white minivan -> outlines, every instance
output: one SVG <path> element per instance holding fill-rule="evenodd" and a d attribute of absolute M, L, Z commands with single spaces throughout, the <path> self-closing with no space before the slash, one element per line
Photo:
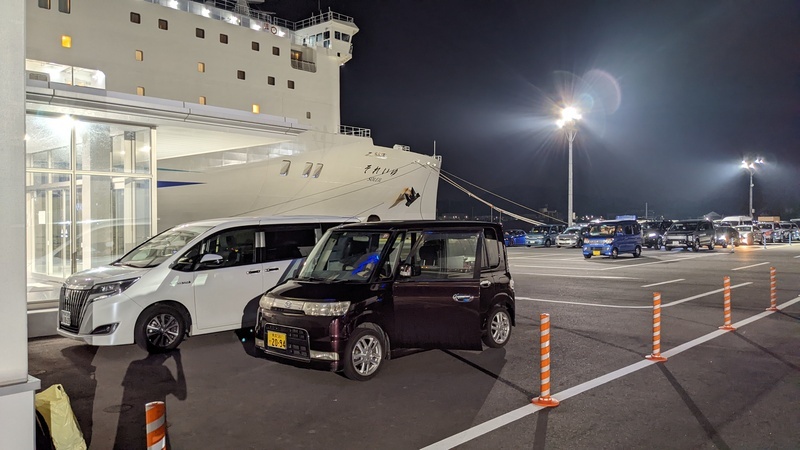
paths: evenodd
<path fill-rule="evenodd" d="M 152 353 L 169 351 L 177 347 L 185 336 L 249 327 L 255 324 L 259 298 L 267 290 L 289 278 L 325 231 L 343 223 L 359 221 L 353 218 L 306 216 L 212 219 L 182 224 L 156 235 L 110 264 L 76 273 L 66 280 L 60 292 L 58 333 L 63 336 L 84 341 L 91 345 L 114 345 L 135 343 Z"/>

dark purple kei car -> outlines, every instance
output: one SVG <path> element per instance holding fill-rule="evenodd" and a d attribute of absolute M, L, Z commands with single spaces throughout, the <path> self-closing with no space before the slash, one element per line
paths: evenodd
<path fill-rule="evenodd" d="M 256 346 L 269 355 L 310 363 L 322 363 L 332 371 L 343 371 L 348 378 L 363 381 L 374 377 L 393 350 L 402 348 L 483 350 L 483 346 L 502 347 L 508 342 L 515 319 L 515 297 L 506 257 L 502 227 L 498 224 L 478 222 L 420 221 L 388 221 L 346 225 L 328 230 L 316 245 L 295 277 L 269 291 L 261 298 L 255 332 Z"/>

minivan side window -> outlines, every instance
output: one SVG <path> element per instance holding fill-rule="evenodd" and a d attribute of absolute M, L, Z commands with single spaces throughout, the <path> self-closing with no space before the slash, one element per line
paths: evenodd
<path fill-rule="evenodd" d="M 482 262 L 481 266 L 484 270 L 498 267 L 500 264 L 499 240 L 496 234 L 495 228 L 486 228 L 484 231 L 484 250 L 482 253 Z"/>
<path fill-rule="evenodd" d="M 268 262 L 300 258 L 307 256 L 317 241 L 316 224 L 305 224 L 303 225 L 294 225 L 288 228 L 284 227 L 267 227 L 265 230 L 265 245 L 263 262 Z"/>
<path fill-rule="evenodd" d="M 173 268 L 180 271 L 205 270 L 253 264 L 258 262 L 255 246 L 257 229 L 253 227 L 227 229 L 209 237 L 195 245 L 184 254 Z M 222 258 L 221 262 L 198 265 L 202 257 L 207 254 L 216 254 Z"/>
<path fill-rule="evenodd" d="M 414 278 L 420 280 L 465 279 L 475 278 L 475 265 L 479 232 L 427 232 L 423 234 L 421 244 L 415 249 L 415 256 L 421 269 L 419 275 Z"/>

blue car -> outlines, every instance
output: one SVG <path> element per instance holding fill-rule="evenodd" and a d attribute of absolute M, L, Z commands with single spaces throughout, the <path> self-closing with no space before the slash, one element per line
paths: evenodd
<path fill-rule="evenodd" d="M 640 257 L 642 249 L 642 234 L 640 224 L 635 220 L 608 220 L 590 224 L 587 236 L 584 240 L 583 251 L 584 257 L 588 259 L 594 256 L 609 256 L 616 259 L 620 253 L 631 253 L 635 257 Z"/>
<path fill-rule="evenodd" d="M 524 230 L 518 229 L 512 229 L 504 232 L 504 238 L 507 247 L 514 246 L 520 246 L 526 244 L 526 234 Z"/>

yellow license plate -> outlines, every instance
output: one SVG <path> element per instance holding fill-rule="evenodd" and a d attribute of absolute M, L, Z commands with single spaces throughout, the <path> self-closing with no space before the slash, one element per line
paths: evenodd
<path fill-rule="evenodd" d="M 286 343 L 286 335 L 287 334 L 273 331 L 267 331 L 267 346 L 285 350 L 287 348 Z"/>
<path fill-rule="evenodd" d="M 599 256 L 601 253 L 602 252 L 598 249 L 594 249 L 593 251 L 593 255 L 595 256 Z"/>

